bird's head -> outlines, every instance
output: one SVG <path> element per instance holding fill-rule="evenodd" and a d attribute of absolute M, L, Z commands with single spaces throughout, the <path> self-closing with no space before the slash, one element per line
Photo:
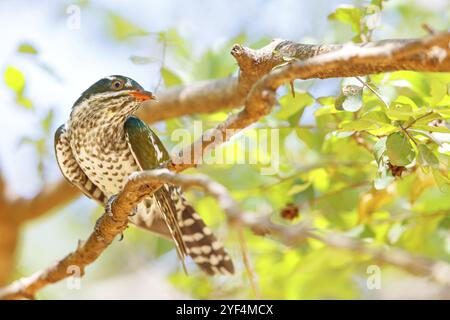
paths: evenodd
<path fill-rule="evenodd" d="M 137 110 L 141 103 L 147 100 L 156 100 L 156 98 L 151 92 L 143 90 L 142 86 L 132 79 L 121 75 L 113 75 L 99 80 L 88 88 L 73 105 L 71 117 L 82 114 L 84 117 L 121 118 L 130 115 Z"/>

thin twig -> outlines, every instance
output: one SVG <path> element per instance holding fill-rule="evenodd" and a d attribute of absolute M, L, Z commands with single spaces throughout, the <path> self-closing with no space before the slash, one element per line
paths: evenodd
<path fill-rule="evenodd" d="M 258 284 L 257 277 L 254 270 L 250 259 L 245 237 L 244 232 L 241 226 L 237 226 L 237 231 L 239 243 L 244 265 L 246 270 L 247 276 L 255 298 L 259 300 L 263 298 Z"/>
<path fill-rule="evenodd" d="M 371 91 L 386 107 L 389 111 L 389 107 L 390 108 L 388 104 L 384 99 L 378 92 L 362 79 L 361 78 L 357 76 L 355 78 Z"/>
<path fill-rule="evenodd" d="M 405 128 L 405 130 L 409 129 L 410 128 L 418 121 L 425 118 L 430 115 L 434 113 L 434 111 L 428 111 L 428 112 L 422 115 L 417 118 L 413 119 Z"/>

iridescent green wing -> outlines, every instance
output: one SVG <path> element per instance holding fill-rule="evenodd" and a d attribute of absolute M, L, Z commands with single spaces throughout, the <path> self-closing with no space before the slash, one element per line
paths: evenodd
<path fill-rule="evenodd" d="M 160 140 L 147 124 L 136 117 L 129 117 L 126 121 L 124 126 L 128 144 L 136 161 L 142 170 L 149 170 L 157 168 L 163 163 L 171 158 Z M 187 251 L 178 222 L 178 213 L 174 202 L 166 186 L 164 186 L 154 192 L 154 196 L 161 211 L 162 216 L 176 245 L 178 254 L 185 270 L 184 259 L 187 254 Z"/>
<path fill-rule="evenodd" d="M 135 159 L 138 163 L 142 170 L 150 170 L 159 167 L 161 164 L 170 159 L 170 157 L 166 149 L 158 137 L 145 122 L 133 116 L 127 119 L 124 126 L 128 141 L 128 143 L 133 153 Z"/>

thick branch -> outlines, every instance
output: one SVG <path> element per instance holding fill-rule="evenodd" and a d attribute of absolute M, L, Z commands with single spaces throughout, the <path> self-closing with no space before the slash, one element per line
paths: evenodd
<path fill-rule="evenodd" d="M 81 195 L 80 191 L 69 183 L 64 179 L 46 186 L 36 195 L 31 199 L 19 198 L 8 202 L 6 210 L 17 220 L 20 222 L 31 220 L 40 216 L 58 207 L 75 199 Z"/>
<path fill-rule="evenodd" d="M 181 152 L 175 159 L 171 167 L 177 171 L 195 166 L 205 152 L 230 139 L 233 134 L 238 131 L 257 121 L 270 112 L 276 101 L 275 93 L 278 87 L 296 79 L 322 78 L 355 76 L 379 72 L 399 70 L 440 71 L 450 71 L 450 33 L 446 32 L 427 38 L 412 41 L 386 41 L 370 45 L 358 46 L 352 44 L 344 45 L 339 49 L 303 60 L 293 59 L 288 64 L 271 71 L 254 84 L 246 98 L 243 110 L 231 116 L 212 130 L 205 132 L 202 137 Z M 243 52 L 239 53 L 238 61 L 243 71 L 246 69 L 253 54 L 250 50 L 249 56 L 242 58 Z M 264 70 L 268 69 L 259 56 L 255 62 L 255 68 L 260 67 Z M 274 51 L 279 55 L 280 50 Z"/>
<path fill-rule="evenodd" d="M 105 250 L 117 235 L 125 230 L 128 223 L 128 217 L 133 208 L 149 191 L 143 186 L 137 186 L 130 180 L 114 202 L 112 206 L 112 216 L 106 212 L 98 219 L 94 230 L 85 242 L 80 242 L 76 250 L 52 266 L 48 268 L 38 272 L 27 278 L 19 279 L 7 287 L 0 289 L 0 299 L 8 299 L 33 298 L 36 292 L 46 285 L 57 282 L 70 276 L 72 272 L 76 272 L 80 276 L 83 276 L 85 267 L 96 260 L 101 253 Z"/>
<path fill-rule="evenodd" d="M 213 113 L 219 110 L 230 109 L 235 108 L 243 104 L 245 97 L 245 93 L 241 94 L 237 94 L 238 86 L 238 79 L 233 77 L 204 81 L 184 86 L 174 87 L 158 93 L 158 103 L 148 104 L 144 104 L 144 107 L 137 114 L 148 123 L 152 123 L 191 114 L 206 113 Z"/>
<path fill-rule="evenodd" d="M 268 45 L 257 50 L 237 45 L 232 48 L 231 53 L 238 62 L 240 69 L 238 78 L 232 77 L 206 81 L 196 84 L 173 88 L 159 94 L 159 104 L 148 105 L 139 112 L 140 116 L 149 123 L 195 113 L 209 113 L 221 110 L 234 108 L 244 105 L 246 97 L 254 83 L 268 73 L 275 67 L 294 59 L 304 61 L 322 55 L 333 52 L 341 51 L 345 62 L 345 55 L 349 58 L 357 52 L 361 53 L 379 51 L 374 57 L 361 60 L 358 66 L 337 63 L 333 68 L 304 75 L 300 79 L 340 77 L 348 77 L 401 70 L 449 72 L 450 68 L 449 46 L 450 36 L 448 31 L 422 39 L 399 40 L 399 39 L 377 41 L 363 44 L 331 44 L 313 45 L 296 43 L 291 41 L 274 40 Z M 390 60 L 390 55 L 396 51 L 402 51 L 409 54 L 400 54 Z"/>

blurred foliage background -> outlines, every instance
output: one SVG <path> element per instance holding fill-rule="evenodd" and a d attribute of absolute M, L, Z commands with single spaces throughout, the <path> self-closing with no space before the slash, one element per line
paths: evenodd
<path fill-rule="evenodd" d="M 424 22 L 436 30 L 447 30 L 450 26 L 449 1 L 288 1 L 163 1 L 98 1 L 0 1 L 0 17 L 2 33 L 0 101 L 2 112 L 0 120 L 0 165 L 10 190 L 22 196 L 33 197 L 45 183 L 61 179 L 53 153 L 53 131 L 68 118 L 71 106 L 83 90 L 101 77 L 112 74 L 123 74 L 134 78 L 146 88 L 157 92 L 169 87 L 237 74 L 237 66 L 228 51 L 235 42 L 258 49 L 275 37 L 306 43 L 325 43 L 362 42 L 379 39 L 420 37 L 427 34 Z M 280 130 L 280 170 L 275 176 L 260 175 L 261 164 L 205 165 L 189 172 L 202 172 L 224 184 L 244 208 L 265 214 L 272 213 L 274 221 L 285 225 L 308 221 L 319 230 L 331 230 L 362 239 L 369 245 L 402 248 L 412 253 L 450 262 L 449 214 L 450 210 L 448 169 L 450 152 L 449 108 L 450 75 L 401 71 L 362 78 L 384 97 L 390 108 L 356 79 L 339 79 L 295 81 L 295 98 L 288 87 L 279 89 L 279 103 L 271 114 L 244 132 L 244 136 L 257 129 Z M 237 274 L 231 278 L 207 278 L 189 262 L 190 277 L 181 271 L 172 243 L 129 227 L 123 241 L 114 243 L 87 271 L 76 291 L 65 281 L 41 291 L 38 298 L 253 298 L 241 257 L 236 232 L 226 226 L 224 214 L 213 199 L 199 192 L 189 192 L 188 197 L 206 221 L 225 242 L 237 266 Z M 278 299 L 435 297 L 440 289 L 426 279 L 416 278 L 390 266 L 382 266 L 382 290 L 369 290 L 366 285 L 367 267 L 374 264 L 371 257 L 329 248 L 313 239 L 298 247 L 289 247 L 246 231 L 250 255 L 263 299 Z M 101 210 L 92 201 L 82 198 L 27 225 L 23 231 L 14 279 L 28 275 L 64 256 L 89 234 Z M 153 126 L 169 149 L 177 144 L 169 138 L 175 129 L 184 128 L 193 131 L 194 120 L 202 120 L 204 130 L 226 118 L 228 111 L 208 115 L 193 115 L 170 120 Z M 251 150 L 242 155 L 237 147 L 235 157 L 248 156 L 248 152 L 264 154 L 263 150 Z M 228 151 L 239 143 L 236 138 L 221 148 Z"/>

